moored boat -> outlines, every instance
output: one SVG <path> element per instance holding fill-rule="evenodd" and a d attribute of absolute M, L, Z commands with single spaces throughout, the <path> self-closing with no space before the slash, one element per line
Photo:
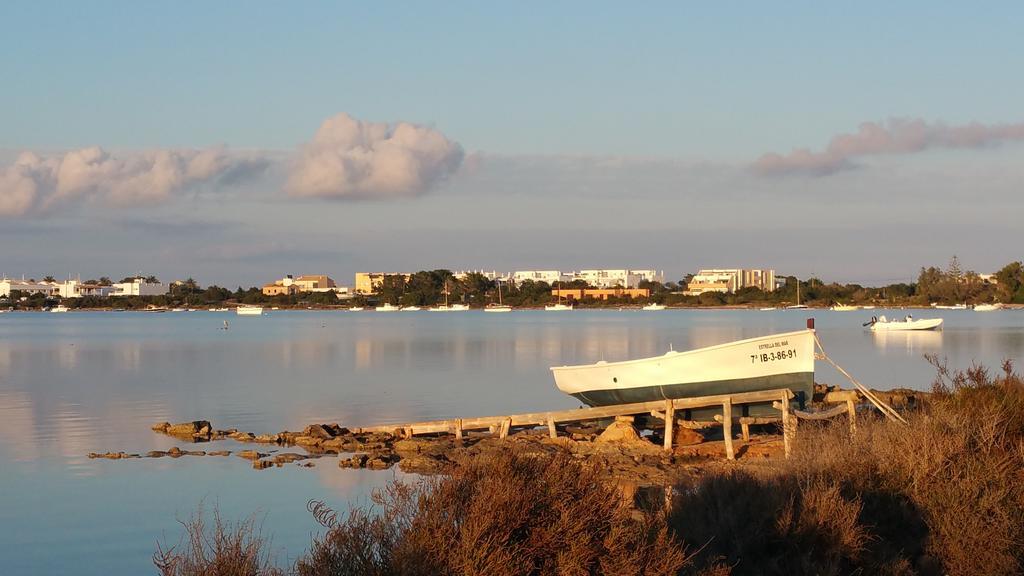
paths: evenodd
<path fill-rule="evenodd" d="M 375 307 L 375 311 L 380 312 L 389 312 L 398 311 L 401 309 L 397 306 L 393 305 L 389 303 L 385 303 L 385 304 Z"/>
<path fill-rule="evenodd" d="M 865 325 L 870 327 L 870 331 L 896 331 L 919 330 L 934 330 L 940 328 L 943 322 L 942 318 L 926 319 L 915 319 L 908 314 L 903 320 L 888 319 L 884 316 L 874 317 Z"/>
<path fill-rule="evenodd" d="M 829 309 L 832 311 L 855 311 L 859 309 L 859 306 L 850 305 L 846 305 L 839 303 L 837 303 Z"/>
<path fill-rule="evenodd" d="M 348 310 L 354 312 L 363 311 L 364 309 L 364 307 L 360 306 L 355 306 L 348 308 Z"/>
<path fill-rule="evenodd" d="M 813 328 L 800 331 L 762 336 L 683 352 L 670 351 L 661 356 L 616 362 L 600 361 L 594 364 L 551 368 L 557 387 L 562 391 L 592 406 L 736 393 L 783 388 L 791 388 L 800 404 L 810 400 L 814 384 L 814 356 L 815 338 Z M 764 413 L 771 407 L 755 405 L 743 408 L 751 413 Z"/>
<path fill-rule="evenodd" d="M 653 303 L 642 307 L 642 310 L 647 311 L 656 311 L 665 310 L 666 306 L 662 304 Z"/>
<path fill-rule="evenodd" d="M 236 315 L 252 315 L 259 316 L 263 314 L 263 308 L 259 306 L 255 306 L 241 305 L 236 308 Z"/>
<path fill-rule="evenodd" d="M 569 311 L 573 310 L 573 306 L 570 304 L 555 303 L 557 304 L 547 305 L 543 308 L 547 311 Z"/>
<path fill-rule="evenodd" d="M 974 306 L 974 311 L 981 312 L 994 311 L 999 310 L 1003 307 L 1001 303 L 995 304 L 979 304 Z"/>
<path fill-rule="evenodd" d="M 61 313 L 68 312 L 69 308 L 68 307 L 61 304 L 54 307 L 49 310 L 52 313 Z"/>
<path fill-rule="evenodd" d="M 496 304 L 492 303 L 487 305 L 484 309 L 485 312 L 497 313 L 508 312 L 512 312 L 512 307 L 508 305 L 500 304 Z"/>

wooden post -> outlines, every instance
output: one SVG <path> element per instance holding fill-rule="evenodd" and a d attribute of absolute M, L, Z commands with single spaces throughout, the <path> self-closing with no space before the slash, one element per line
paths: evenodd
<path fill-rule="evenodd" d="M 749 427 L 749 423 L 741 418 L 740 420 L 742 439 L 745 442 L 749 442 L 750 438 Z"/>
<path fill-rule="evenodd" d="M 732 402 L 728 397 L 722 405 L 723 411 L 723 433 L 726 451 L 726 456 L 728 460 L 734 460 L 735 456 L 732 429 Z"/>
<path fill-rule="evenodd" d="M 500 427 L 499 434 L 499 438 L 502 439 L 506 438 L 509 434 L 511 426 L 512 419 L 507 417 L 502 420 Z"/>
<path fill-rule="evenodd" d="M 463 441 L 463 422 L 461 418 L 455 419 L 454 428 L 455 440 L 456 444 L 461 445 Z"/>
<path fill-rule="evenodd" d="M 412 438 L 414 434 L 413 433 L 413 429 L 411 426 L 407 426 L 404 430 L 404 437 L 407 438 Z"/>
<path fill-rule="evenodd" d="M 795 417 L 790 414 L 790 408 L 788 396 L 783 395 L 781 404 L 784 448 L 784 454 L 786 458 L 789 458 L 791 451 L 791 440 L 792 430 L 790 420 Z"/>
<path fill-rule="evenodd" d="M 549 413 L 547 416 L 547 425 L 549 433 L 549 436 L 552 440 L 557 438 L 557 429 L 555 421 L 552 415 Z"/>
<path fill-rule="evenodd" d="M 675 408 L 673 400 L 669 399 L 665 401 L 665 422 L 664 445 L 664 449 L 667 451 L 671 451 L 673 447 L 673 437 L 675 421 L 674 414 Z"/>
<path fill-rule="evenodd" d="M 847 406 L 850 429 L 851 436 L 856 433 L 856 406 L 855 402 L 851 399 L 846 402 Z"/>

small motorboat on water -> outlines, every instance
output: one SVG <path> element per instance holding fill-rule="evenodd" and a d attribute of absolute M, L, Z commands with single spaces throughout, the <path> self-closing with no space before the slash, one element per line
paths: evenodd
<path fill-rule="evenodd" d="M 656 311 L 665 310 L 666 306 L 662 304 L 653 303 L 642 307 L 642 310 L 647 311 Z"/>
<path fill-rule="evenodd" d="M 354 312 L 363 311 L 364 309 L 364 307 L 360 306 L 355 306 L 348 308 L 348 310 Z"/>
<path fill-rule="evenodd" d="M 557 388 L 563 392 L 573 396 L 590 406 L 596 406 L 788 388 L 792 390 L 801 404 L 811 399 L 814 385 L 815 331 L 810 328 L 800 331 L 768 335 L 682 352 L 670 351 L 661 356 L 615 362 L 600 361 L 595 364 L 551 367 Z M 749 406 L 751 414 L 771 412 L 770 404 Z"/>
<path fill-rule="evenodd" d="M 573 304 L 568 304 L 557 303 L 552 305 L 548 305 L 543 308 L 547 311 L 569 311 L 573 310 Z"/>
<path fill-rule="evenodd" d="M 920 330 L 934 330 L 940 328 L 943 322 L 942 318 L 926 319 L 914 319 L 910 314 L 901 320 L 890 320 L 883 315 L 878 317 L 872 317 L 870 321 L 864 324 L 872 331 L 897 331 Z"/>
<path fill-rule="evenodd" d="M 995 304 L 979 304 L 974 306 L 974 311 L 981 312 L 995 311 L 1003 308 L 1003 306 L 1000 302 Z"/>
<path fill-rule="evenodd" d="M 68 307 L 61 304 L 54 307 L 49 310 L 52 313 L 59 313 L 68 312 L 69 308 Z"/>
<path fill-rule="evenodd" d="M 263 313 L 263 308 L 259 306 L 251 306 L 244 305 L 236 307 L 236 315 L 248 315 L 261 316 Z"/>
<path fill-rule="evenodd" d="M 837 303 L 829 309 L 832 311 L 855 311 L 859 309 L 859 307 L 854 305 L 846 305 L 839 303 Z"/>
<path fill-rule="evenodd" d="M 375 311 L 380 312 L 391 312 L 398 311 L 402 308 L 388 303 L 383 304 L 383 305 L 375 307 Z"/>

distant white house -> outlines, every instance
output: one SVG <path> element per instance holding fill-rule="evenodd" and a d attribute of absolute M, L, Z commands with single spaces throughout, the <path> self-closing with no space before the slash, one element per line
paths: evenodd
<path fill-rule="evenodd" d="M 571 273 L 571 279 L 585 281 L 591 286 L 598 288 L 611 288 L 615 287 L 632 288 L 639 287 L 640 282 L 646 281 L 664 283 L 664 274 L 652 269 L 644 270 L 622 269 L 592 269 L 590 270 L 582 270 Z"/>
<path fill-rule="evenodd" d="M 58 289 L 58 295 L 62 298 L 79 298 L 85 296 L 107 297 L 111 292 L 113 287 L 90 284 L 84 284 L 77 280 L 68 280 L 57 285 Z"/>
<path fill-rule="evenodd" d="M 111 296 L 154 296 L 163 295 L 168 293 L 168 285 L 163 283 L 154 283 L 146 282 L 144 278 L 139 277 L 134 279 L 130 282 L 116 283 L 112 285 Z"/>
<path fill-rule="evenodd" d="M 570 281 L 571 277 L 557 270 L 524 270 L 522 271 L 515 271 L 512 276 L 513 281 L 518 284 L 526 281 L 545 282 L 549 284 L 553 284 L 560 281 Z"/>
<path fill-rule="evenodd" d="M 3 277 L 0 281 L 0 297 L 10 297 L 12 291 L 16 291 L 21 292 L 25 295 L 40 293 L 48 296 L 52 296 L 58 293 L 58 285 L 57 283 L 16 280 Z"/>

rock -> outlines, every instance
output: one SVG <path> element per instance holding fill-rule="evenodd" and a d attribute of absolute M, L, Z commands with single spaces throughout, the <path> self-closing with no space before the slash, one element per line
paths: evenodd
<path fill-rule="evenodd" d="M 682 446 L 699 444 L 703 442 L 704 438 L 702 434 L 696 430 L 679 425 L 676 425 L 673 437 L 673 444 Z"/>
<path fill-rule="evenodd" d="M 211 433 L 212 427 L 208 421 L 201 420 L 175 424 L 169 426 L 164 430 L 167 434 L 179 436 L 196 436 L 194 435 L 207 436 Z"/>
<path fill-rule="evenodd" d="M 396 455 L 383 453 L 385 454 L 376 454 L 369 457 L 365 464 L 365 468 L 376 470 L 382 470 L 390 468 L 400 458 Z"/>
<path fill-rule="evenodd" d="M 368 454 L 357 454 L 347 459 L 339 459 L 339 468 L 364 468 L 369 458 Z"/>
<path fill-rule="evenodd" d="M 108 452 L 106 453 L 90 453 L 86 456 L 91 459 L 95 459 L 99 458 L 106 459 L 120 459 L 124 458 L 133 457 L 133 455 L 128 455 L 123 452 Z"/>
<path fill-rule="evenodd" d="M 175 446 L 168 450 L 167 453 L 168 456 L 175 458 L 179 457 L 183 455 L 183 451 L 179 448 Z"/>
<path fill-rule="evenodd" d="M 315 463 L 311 461 L 306 461 L 304 462 L 300 462 L 299 461 L 298 466 L 310 468 L 315 466 Z"/>
<path fill-rule="evenodd" d="M 162 432 L 166 433 L 171 426 L 170 422 L 162 422 L 154 425 L 150 428 L 154 431 Z"/>
<path fill-rule="evenodd" d="M 436 474 L 442 472 L 447 466 L 449 462 L 446 458 L 426 455 L 414 455 L 401 458 L 399 462 L 399 467 L 403 472 L 425 474 Z"/>
<path fill-rule="evenodd" d="M 146 456 L 150 458 L 160 458 L 168 455 L 167 452 L 156 450 L 158 451 L 152 451 L 148 452 Z"/>
<path fill-rule="evenodd" d="M 393 443 L 392 449 L 404 457 L 407 455 L 424 454 L 429 455 L 442 455 L 448 451 L 451 445 L 450 441 L 446 439 L 414 438 L 401 439 Z"/>
<path fill-rule="evenodd" d="M 325 440 L 318 437 L 303 435 L 293 438 L 292 443 L 302 446 L 318 446 Z"/>
<path fill-rule="evenodd" d="M 255 435 L 251 433 L 247 432 L 236 432 L 228 435 L 231 438 L 237 441 L 244 442 L 252 441 L 255 439 Z"/>
<path fill-rule="evenodd" d="M 276 464 L 281 464 L 294 462 L 308 459 L 308 456 L 296 453 L 287 452 L 285 453 L 277 454 L 271 460 Z"/>
<path fill-rule="evenodd" d="M 300 437 L 310 437 L 322 440 L 330 439 L 334 436 L 328 428 L 327 426 L 317 424 L 313 424 L 306 427 L 301 434 Z"/>
<path fill-rule="evenodd" d="M 212 451 L 207 453 L 207 455 L 212 456 L 229 456 L 232 452 L 228 450 L 224 450 L 222 451 Z"/>
<path fill-rule="evenodd" d="M 619 420 L 615 420 L 596 438 L 595 442 L 600 443 L 633 443 L 642 442 L 647 443 L 647 441 L 640 438 L 632 423 Z"/>
<path fill-rule="evenodd" d="M 252 460 L 258 460 L 267 456 L 267 454 L 263 453 L 253 450 L 244 450 L 240 451 L 235 454 L 239 457 Z"/>
<path fill-rule="evenodd" d="M 258 460 L 253 460 L 252 465 L 253 468 L 259 470 L 265 469 L 271 467 L 274 463 L 268 460 L 260 460 L 256 459 Z"/>
<path fill-rule="evenodd" d="M 331 439 L 322 441 L 319 445 L 320 448 L 341 451 L 345 446 L 347 441 L 344 438 L 336 437 Z"/>
<path fill-rule="evenodd" d="M 279 439 L 278 435 L 274 434 L 261 434 L 250 438 L 259 443 L 278 443 Z"/>

